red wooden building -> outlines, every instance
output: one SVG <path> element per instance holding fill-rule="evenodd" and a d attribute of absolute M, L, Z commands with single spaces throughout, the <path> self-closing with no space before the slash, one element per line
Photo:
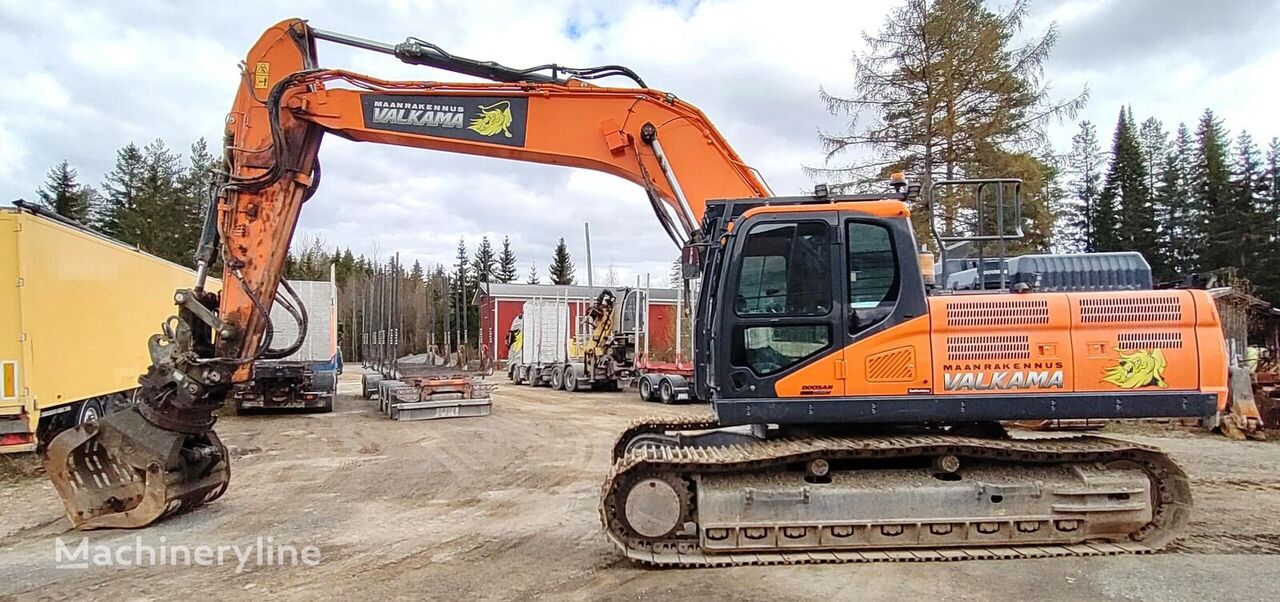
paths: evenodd
<path fill-rule="evenodd" d="M 536 299 L 553 301 L 558 299 L 568 301 L 570 324 L 577 324 L 577 316 L 593 302 L 606 287 L 568 286 L 559 285 L 482 283 L 473 301 L 479 307 L 481 350 L 492 360 L 502 361 L 508 358 L 507 336 L 513 321 L 522 312 L 524 302 Z M 673 354 L 676 323 L 677 290 L 650 288 L 648 330 L 651 357 L 660 358 Z M 621 301 L 621 287 L 612 287 Z"/>

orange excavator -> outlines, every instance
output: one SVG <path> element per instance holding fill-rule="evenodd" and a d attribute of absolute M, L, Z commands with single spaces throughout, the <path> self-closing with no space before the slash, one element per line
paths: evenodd
<path fill-rule="evenodd" d="M 228 488 L 230 459 L 212 426 L 233 385 L 250 379 L 253 361 L 289 353 L 271 345 L 269 323 L 273 302 L 297 306 L 276 290 L 299 213 L 320 184 L 319 145 L 326 134 L 361 141 L 600 170 L 640 184 L 669 236 L 682 248 L 686 276 L 701 278 L 695 316 L 696 396 L 711 401 L 715 418 L 640 422 L 620 434 L 602 491 L 600 511 L 605 533 L 629 559 L 661 566 L 1086 555 L 1154 551 L 1168 544 L 1186 524 L 1192 503 L 1187 477 L 1165 454 L 1151 447 L 1103 437 L 1014 438 L 999 421 L 1206 416 L 1226 404 L 1226 360 L 1215 306 L 1201 291 L 1052 292 L 1025 286 L 999 293 L 950 294 L 928 284 L 931 263 L 919 260 L 907 203 L 923 194 L 927 204 L 945 186 L 1018 192 L 1017 180 L 938 182 L 919 187 L 899 180 L 882 194 L 775 196 L 698 109 L 671 94 L 651 89 L 630 69 L 616 66 L 574 69 L 551 65 L 520 69 L 458 57 L 419 39 L 389 45 L 314 28 L 301 20 L 286 20 L 267 30 L 247 55 L 238 94 L 225 122 L 224 161 L 198 251 L 198 276 L 192 288 L 175 292 L 177 312 L 149 342 L 153 364 L 143 376 L 137 405 L 61 434 L 49 447 L 48 472 L 78 528 L 136 528 L 215 499 Z M 316 44 L 324 40 L 487 80 L 483 83 L 392 81 L 317 66 Z M 221 294 L 205 289 L 206 275 L 221 260 Z M 635 85 L 608 88 L 591 83 L 606 77 L 630 79 Z M 1020 221 L 1001 208 L 985 221 Z"/>

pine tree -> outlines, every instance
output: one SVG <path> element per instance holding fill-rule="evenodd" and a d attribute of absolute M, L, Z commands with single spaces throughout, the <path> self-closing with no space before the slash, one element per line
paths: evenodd
<path fill-rule="evenodd" d="M 1163 125 L 1157 118 L 1151 117 L 1142 122 L 1138 130 L 1138 139 L 1143 161 L 1147 188 L 1149 192 L 1156 190 L 1158 183 L 1162 179 L 1165 158 L 1169 151 L 1168 134 L 1163 130 Z"/>
<path fill-rule="evenodd" d="M 1237 139 L 1235 148 L 1236 153 L 1230 185 L 1231 191 L 1225 211 L 1215 221 L 1227 220 L 1236 224 L 1234 242 L 1230 250 L 1231 260 L 1226 266 L 1235 268 L 1246 278 L 1253 281 L 1260 277 L 1259 262 L 1265 255 L 1274 253 L 1276 249 L 1267 249 L 1264 244 L 1264 229 L 1256 213 L 1260 199 L 1266 193 L 1262 162 L 1257 148 L 1248 132 L 1243 130 Z"/>
<path fill-rule="evenodd" d="M 528 284 L 540 284 L 540 279 L 539 274 L 536 268 L 536 262 L 530 264 L 530 268 L 527 275 L 526 282 Z"/>
<path fill-rule="evenodd" d="M 552 284 L 559 285 L 572 285 L 574 282 L 574 267 L 565 242 L 564 238 L 560 238 L 554 251 L 552 263 L 549 268 L 549 276 Z"/>
<path fill-rule="evenodd" d="M 1112 156 L 1100 198 L 1100 205 L 1110 205 L 1116 208 L 1117 219 L 1113 237 L 1103 226 L 1099 227 L 1099 251 L 1136 251 L 1142 254 L 1156 271 L 1156 266 L 1163 263 L 1158 244 L 1155 217 L 1146 182 L 1146 171 L 1131 112 L 1121 108 L 1113 141 Z"/>
<path fill-rule="evenodd" d="M 1086 92 L 1067 102 L 1052 101 L 1044 75 L 1044 63 L 1057 38 L 1052 27 L 1042 36 L 1022 34 L 1028 2 L 1017 0 L 1004 12 L 992 12 L 979 0 L 908 0 L 888 16 L 878 35 L 863 35 L 869 50 L 854 57 L 856 95 L 846 98 L 821 90 L 821 97 L 832 114 L 850 116 L 849 131 L 820 134 L 828 165 L 846 151 L 875 150 L 875 157 L 847 167 L 808 169 L 811 175 L 866 184 L 884 178 L 889 172 L 902 171 L 918 182 L 989 175 L 999 167 L 1047 171 L 1046 162 L 1006 157 L 1045 144 L 1045 126 L 1060 117 L 1073 117 L 1085 100 Z M 941 226 L 946 233 L 963 231 L 963 194 L 940 196 Z M 1027 216 L 1038 215 L 1043 222 L 1051 221 L 1039 190 L 1023 184 Z M 929 213 L 922 206 L 913 212 L 919 240 L 927 240 Z M 1003 172 L 1030 182 L 1046 182 L 1046 176 L 1028 172 Z M 1043 227 L 1026 241 L 1029 246 L 1044 246 L 1048 233 Z"/>
<path fill-rule="evenodd" d="M 487 236 L 484 236 L 476 251 L 472 264 L 472 273 L 476 282 L 480 282 L 487 283 L 493 281 L 495 273 L 498 267 L 498 263 L 493 251 L 492 246 Z"/>
<path fill-rule="evenodd" d="M 517 271 L 517 259 L 510 245 L 509 236 L 504 236 L 502 248 L 498 258 L 498 266 L 496 272 L 496 278 L 499 283 L 510 283 L 515 281 L 518 276 Z"/>
<path fill-rule="evenodd" d="M 46 183 L 37 193 L 42 205 L 62 216 L 78 222 L 87 222 L 89 215 L 90 190 L 77 182 L 78 172 L 64 160 L 48 171 Z"/>
<path fill-rule="evenodd" d="M 455 258 L 454 273 L 451 279 L 452 283 L 450 290 L 453 316 L 457 316 L 455 324 L 459 331 L 458 340 L 464 343 L 469 343 L 471 339 L 470 334 L 471 327 L 470 314 L 470 302 L 473 278 L 469 265 L 469 259 L 464 237 L 460 237 Z"/>
<path fill-rule="evenodd" d="M 1197 257 L 1196 228 L 1199 218 L 1191 197 L 1192 187 L 1191 177 L 1194 165 L 1194 143 L 1186 124 L 1179 124 L 1172 146 L 1164 158 L 1160 181 L 1155 189 L 1155 203 L 1159 214 L 1163 216 L 1164 224 L 1160 231 L 1160 246 L 1164 251 L 1167 273 L 1156 277 L 1161 280 L 1177 279 L 1195 272 Z"/>
<path fill-rule="evenodd" d="M 295 239 L 294 247 L 287 256 L 286 277 L 294 279 L 311 281 L 328 280 L 330 268 L 333 258 L 325 249 L 325 242 L 320 236 L 314 236 L 306 239 Z"/>
<path fill-rule="evenodd" d="M 1066 179 L 1066 167 L 1062 158 L 1047 156 L 1046 161 L 1047 169 L 1043 171 L 1044 179 L 1040 194 L 1046 214 L 1042 217 L 1035 213 L 1029 224 L 1037 237 L 1042 237 L 1047 243 L 1045 248 L 1062 252 L 1077 243 L 1079 239 L 1066 235 L 1061 226 L 1064 222 L 1069 220 L 1073 203 Z M 1046 231 L 1043 235 L 1039 232 L 1042 228 Z"/>
<path fill-rule="evenodd" d="M 419 260 L 415 259 L 409 274 L 409 279 L 415 282 L 422 282 L 424 279 L 424 273 L 423 268 Z"/>
<path fill-rule="evenodd" d="M 1231 248 L 1234 242 L 1236 224 L 1229 219 L 1222 219 L 1230 194 L 1230 177 L 1227 162 L 1227 132 L 1212 111 L 1206 109 L 1197 128 L 1197 153 L 1194 166 L 1192 194 L 1199 222 L 1195 226 L 1195 239 L 1197 244 L 1198 272 L 1210 271 L 1230 265 L 1234 254 Z"/>
<path fill-rule="evenodd" d="M 1168 250 L 1161 242 L 1167 238 L 1168 210 L 1158 200 L 1158 188 L 1162 180 L 1169 147 L 1168 135 L 1164 130 L 1163 125 L 1158 119 L 1151 117 L 1142 122 L 1138 130 L 1138 139 L 1142 158 L 1147 196 L 1145 203 L 1150 209 L 1154 227 L 1154 237 L 1152 241 L 1153 255 L 1148 258 L 1157 281 L 1166 279 L 1170 277 Z"/>
<path fill-rule="evenodd" d="M 677 288 L 683 285 L 683 274 L 682 259 L 677 256 L 672 262 L 669 268 L 668 277 L 668 286 L 671 288 Z"/>
<path fill-rule="evenodd" d="M 1274 305 L 1280 305 L 1280 252 L 1276 252 L 1280 247 L 1280 138 L 1272 138 L 1266 154 L 1263 178 L 1264 188 L 1257 211 L 1259 220 L 1263 224 L 1261 245 L 1266 250 L 1260 260 L 1261 277 L 1256 282 L 1260 295 Z"/>
<path fill-rule="evenodd" d="M 471 262 L 467 255 L 467 241 L 460 237 L 458 241 L 457 253 L 453 255 L 453 273 L 451 276 L 453 283 L 453 294 L 455 298 L 459 295 L 466 296 L 467 290 L 472 281 Z"/>
<path fill-rule="evenodd" d="M 100 204 L 96 208 L 94 218 L 98 229 L 108 235 L 126 242 L 136 242 L 130 239 L 136 234 L 132 231 L 133 214 L 137 211 L 138 199 L 141 192 L 145 160 L 142 151 L 132 142 L 117 151 L 117 158 L 114 168 L 105 176 L 104 191 Z"/>
<path fill-rule="evenodd" d="M 1097 137 L 1095 125 L 1088 121 L 1081 121 L 1079 130 L 1072 139 L 1072 150 L 1068 159 L 1069 180 L 1068 187 L 1072 199 L 1068 206 L 1064 238 L 1067 242 L 1063 245 L 1068 252 L 1091 252 L 1096 250 L 1095 214 L 1101 189 L 1104 161 Z"/>
<path fill-rule="evenodd" d="M 200 237 L 204 214 L 212 200 L 211 191 L 216 163 L 215 157 L 209 152 L 205 138 L 200 138 L 191 146 L 187 167 L 178 179 L 179 190 L 172 203 L 172 211 L 175 238 L 173 242 L 173 252 L 179 262 L 190 266 L 194 266 L 194 253 Z"/>
<path fill-rule="evenodd" d="M 350 281 L 357 273 L 362 271 L 350 249 L 346 248 L 340 253 L 335 253 L 336 262 L 335 273 L 335 277 L 339 283 L 344 283 Z"/>
<path fill-rule="evenodd" d="M 125 242 L 136 245 L 146 251 L 172 261 L 191 264 L 190 252 L 183 253 L 183 227 L 191 217 L 179 210 L 181 191 L 179 176 L 182 171 L 181 159 L 169 150 L 162 140 L 157 139 L 139 151 L 132 143 L 119 153 L 116 169 L 108 177 L 107 213 L 103 225 L 103 230 Z"/>

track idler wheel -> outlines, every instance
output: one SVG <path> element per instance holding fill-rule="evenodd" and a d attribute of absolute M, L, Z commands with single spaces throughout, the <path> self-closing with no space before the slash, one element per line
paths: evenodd
<path fill-rule="evenodd" d="M 229 456 L 226 448 L 212 430 L 191 434 L 163 429 L 146 420 L 134 406 L 102 417 L 96 423 L 84 424 L 63 432 L 48 445 L 47 471 L 65 506 L 72 525 L 79 529 L 144 527 L 165 516 L 186 511 L 218 498 L 226 491 L 230 477 Z"/>
<path fill-rule="evenodd" d="M 681 479 L 673 475 L 655 475 L 638 478 L 627 488 L 624 496 L 619 500 L 623 519 L 627 527 L 641 538 L 654 540 L 674 536 L 684 528 L 687 522 L 692 521 L 693 500 L 688 485 Z"/>

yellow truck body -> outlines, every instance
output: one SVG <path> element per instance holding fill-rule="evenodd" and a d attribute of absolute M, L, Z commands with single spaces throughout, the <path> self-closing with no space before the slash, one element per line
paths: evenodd
<path fill-rule="evenodd" d="M 51 432 L 50 425 L 71 426 L 87 400 L 103 405 L 128 398 L 138 385 L 138 377 L 149 367 L 148 340 L 175 311 L 173 291 L 193 285 L 194 272 L 104 236 L 17 208 L 0 208 L 0 453 L 31 451 Z"/>

